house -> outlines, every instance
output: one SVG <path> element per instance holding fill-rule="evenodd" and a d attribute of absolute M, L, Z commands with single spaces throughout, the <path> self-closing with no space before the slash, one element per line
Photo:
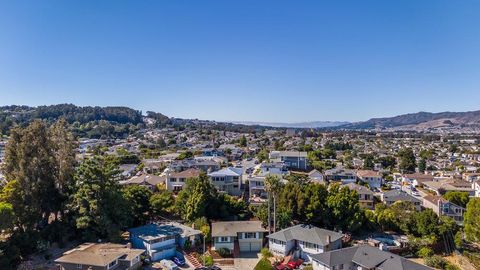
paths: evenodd
<path fill-rule="evenodd" d="M 351 190 L 353 190 L 357 192 L 358 193 L 359 201 L 360 206 L 367 209 L 373 210 L 374 208 L 374 194 L 368 187 L 362 186 L 354 183 L 350 183 L 345 185 L 346 186 Z"/>
<path fill-rule="evenodd" d="M 120 174 L 121 178 L 126 179 L 133 176 L 138 165 L 139 164 L 123 164 L 119 165 Z"/>
<path fill-rule="evenodd" d="M 315 169 L 308 173 L 308 178 L 311 182 L 321 184 L 326 184 L 324 177 L 322 173 Z"/>
<path fill-rule="evenodd" d="M 288 173 L 288 170 L 286 166 L 283 162 L 273 162 L 265 163 L 265 162 L 261 164 L 260 165 L 255 173 L 257 175 L 261 176 L 265 176 L 271 174 L 279 175 L 280 176 L 284 175 Z"/>
<path fill-rule="evenodd" d="M 466 209 L 451 202 L 445 199 L 440 196 L 430 195 L 426 195 L 428 196 L 423 197 L 423 205 L 425 208 L 429 208 L 433 210 L 437 215 L 442 216 L 447 216 L 453 218 L 458 225 L 463 225 L 464 215 Z"/>
<path fill-rule="evenodd" d="M 371 170 L 358 170 L 356 174 L 360 181 L 364 182 L 362 183 L 366 183 L 372 188 L 380 188 L 383 184 L 383 179 L 379 172 Z"/>
<path fill-rule="evenodd" d="M 200 175 L 200 170 L 192 168 L 179 172 L 169 172 L 167 173 L 166 184 L 166 189 L 170 191 L 177 192 L 178 192 L 184 188 L 187 179 L 192 178 L 199 177 Z"/>
<path fill-rule="evenodd" d="M 402 257 L 386 251 L 383 251 L 378 248 L 367 245 L 361 245 L 359 246 L 350 247 L 312 255 L 312 266 L 314 270 L 335 270 L 339 269 L 346 270 L 423 270 L 432 270 L 434 269 L 414 262 Z"/>
<path fill-rule="evenodd" d="M 335 168 L 333 169 L 327 170 L 324 172 L 325 178 L 325 180 L 329 181 L 341 181 L 343 185 L 344 184 L 357 182 L 356 181 L 356 177 L 357 179 L 356 172 L 353 170 L 341 168 Z"/>
<path fill-rule="evenodd" d="M 382 202 L 389 206 L 399 201 L 404 201 L 413 203 L 417 211 L 420 211 L 422 206 L 422 201 L 419 199 L 403 191 L 399 190 L 390 190 L 392 191 L 387 191 L 382 194 L 381 193 L 381 198 Z"/>
<path fill-rule="evenodd" d="M 269 249 L 274 255 L 281 256 L 286 256 L 293 252 L 294 257 L 302 259 L 309 262 L 311 255 L 337 249 L 342 247 L 342 234 L 336 232 L 323 229 L 310 225 L 299 224 L 301 225 L 293 226 L 271 234 L 267 236 L 269 244 Z"/>
<path fill-rule="evenodd" d="M 167 222 L 169 223 L 155 224 L 150 224 L 128 230 L 130 234 L 130 241 L 133 247 L 146 250 L 146 254 L 150 257 L 152 261 L 158 261 L 164 259 L 168 259 L 176 255 L 177 247 L 183 248 L 188 241 L 191 245 L 195 245 L 200 239 L 201 231 L 189 227 L 176 222 Z"/>
<path fill-rule="evenodd" d="M 216 222 L 212 223 L 212 238 L 215 251 L 220 248 L 226 248 L 232 251 L 237 248 L 241 252 L 259 252 L 263 246 L 264 235 L 268 231 L 262 227 L 262 221 L 232 221 L 230 222 Z"/>
<path fill-rule="evenodd" d="M 269 153 L 269 157 L 270 161 L 279 161 L 285 163 L 288 169 L 291 169 L 306 170 L 308 166 L 307 156 L 307 152 L 293 151 L 272 151 Z"/>
<path fill-rule="evenodd" d="M 458 180 L 447 178 L 448 179 L 444 179 L 424 182 L 423 185 L 425 188 L 435 192 L 439 195 L 443 194 L 449 191 L 454 191 L 465 192 L 469 193 L 469 196 L 473 196 L 475 195 L 475 191 L 472 187 L 472 183 L 467 182 L 462 180 Z"/>
<path fill-rule="evenodd" d="M 267 198 L 267 193 L 265 189 L 265 177 L 250 177 L 249 179 L 248 177 L 249 189 L 249 200 L 250 204 L 260 204 L 266 202 Z"/>
<path fill-rule="evenodd" d="M 243 168 L 228 167 L 223 169 L 222 169 L 208 174 L 212 184 L 221 192 L 224 192 L 228 194 L 234 196 L 238 196 L 242 194 L 240 189 L 241 185 L 241 180 L 243 173 Z"/>
<path fill-rule="evenodd" d="M 402 182 L 405 183 L 412 185 L 416 187 L 422 187 L 425 182 L 432 181 L 434 180 L 434 176 L 426 174 L 420 173 L 415 173 L 411 174 L 406 174 L 402 176 Z"/>
<path fill-rule="evenodd" d="M 163 184 L 165 184 L 167 176 L 158 176 L 150 174 L 143 174 L 141 175 L 135 176 L 127 180 L 122 181 L 118 181 L 120 185 L 134 185 L 143 186 L 151 190 L 156 190 L 158 185 Z"/>
<path fill-rule="evenodd" d="M 462 178 L 465 181 L 472 183 L 478 180 L 480 180 L 480 173 L 463 173 Z"/>
<path fill-rule="evenodd" d="M 472 189 L 474 190 L 475 196 L 476 197 L 480 197 L 480 180 L 478 180 L 472 183 Z"/>
<path fill-rule="evenodd" d="M 142 249 L 132 249 L 127 245 L 107 243 L 85 243 L 64 253 L 61 257 L 55 260 L 55 262 L 59 267 L 60 270 L 129 270 L 138 269 L 141 265 L 141 261 L 140 257 L 145 251 Z"/>

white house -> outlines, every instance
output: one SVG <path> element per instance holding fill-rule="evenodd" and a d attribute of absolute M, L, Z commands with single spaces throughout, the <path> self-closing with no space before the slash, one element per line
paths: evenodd
<path fill-rule="evenodd" d="M 383 183 L 383 179 L 380 173 L 376 171 L 370 170 L 358 170 L 357 172 L 357 176 L 359 179 L 361 181 L 368 184 L 370 188 L 379 188 L 381 187 Z"/>
<path fill-rule="evenodd" d="M 197 177 L 200 175 L 200 170 L 192 168 L 179 172 L 167 172 L 166 182 L 166 189 L 170 191 L 177 192 L 181 191 L 186 184 L 187 180 L 187 179 Z"/>
<path fill-rule="evenodd" d="M 271 234 L 266 237 L 269 239 L 269 249 L 274 255 L 281 256 L 286 256 L 290 254 L 290 252 L 294 252 L 294 257 L 301 258 L 304 260 L 309 261 L 312 254 L 316 254 L 337 249 L 342 247 L 342 234 L 336 232 L 323 229 L 310 225 L 299 224 L 299 225 L 293 226 Z"/>
<path fill-rule="evenodd" d="M 243 168 L 228 167 L 223 169 L 222 169 L 208 174 L 212 184 L 221 192 L 224 192 L 228 194 L 233 196 L 237 196 L 241 195 L 241 179 L 243 172 Z"/>

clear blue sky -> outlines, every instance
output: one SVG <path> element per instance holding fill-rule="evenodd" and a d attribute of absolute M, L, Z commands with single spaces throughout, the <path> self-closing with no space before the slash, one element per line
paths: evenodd
<path fill-rule="evenodd" d="M 374 117 L 421 111 L 460 111 L 480 109 L 480 0 L 402 0 L 258 1 L 193 1 L 98 1 L 0 0 L 0 104 L 18 104 L 35 105 L 65 103 L 81 105 L 124 105 L 143 110 L 154 110 L 170 116 L 220 120 L 243 120 L 289 122 L 319 120 L 364 120 Z"/>

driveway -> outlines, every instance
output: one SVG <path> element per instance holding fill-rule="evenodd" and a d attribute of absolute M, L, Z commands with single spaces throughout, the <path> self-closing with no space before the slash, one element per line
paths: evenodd
<path fill-rule="evenodd" d="M 239 257 L 238 258 L 234 258 L 234 266 L 236 270 L 239 270 L 254 269 L 256 265 L 260 259 L 261 254 L 259 253 L 240 253 Z M 224 269 L 223 266 L 222 269 Z M 225 270 L 227 270 L 226 267 Z"/>

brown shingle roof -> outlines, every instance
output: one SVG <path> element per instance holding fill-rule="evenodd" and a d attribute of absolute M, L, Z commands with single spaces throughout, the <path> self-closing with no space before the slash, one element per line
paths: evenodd
<path fill-rule="evenodd" d="M 142 254 L 145 251 L 141 249 L 131 249 L 125 245 L 117 244 L 105 243 L 101 244 L 89 243 L 85 243 L 67 252 L 65 252 L 63 256 L 54 261 L 57 263 L 66 263 L 87 265 L 94 266 L 105 266 L 117 259 L 131 260 L 137 256 Z"/>
<path fill-rule="evenodd" d="M 192 168 L 185 170 L 181 172 L 175 173 L 171 173 L 169 177 L 176 178 L 189 178 L 198 177 L 200 174 L 200 170 Z"/>

